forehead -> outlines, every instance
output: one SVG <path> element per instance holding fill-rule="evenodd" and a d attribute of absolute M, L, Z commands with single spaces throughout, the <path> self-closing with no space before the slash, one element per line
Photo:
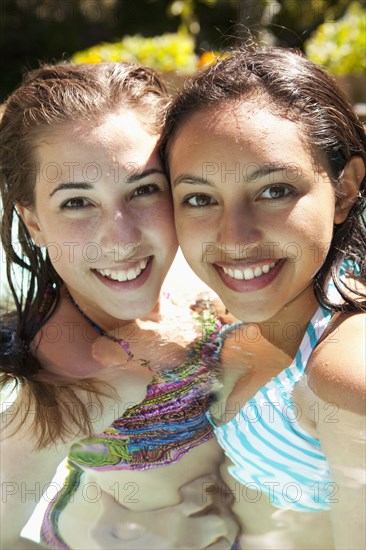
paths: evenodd
<path fill-rule="evenodd" d="M 140 138 L 142 134 L 156 135 L 156 130 L 152 126 L 151 122 L 138 110 L 127 109 L 114 113 L 109 113 L 104 116 L 99 118 L 93 123 L 82 122 L 78 124 L 73 124 L 70 129 L 73 130 L 78 137 L 83 137 L 83 139 L 92 141 L 96 139 L 107 144 L 113 142 L 116 136 L 121 134 L 129 136 L 131 140 Z"/>
<path fill-rule="evenodd" d="M 196 145 L 205 135 L 207 140 L 230 141 L 239 145 L 243 143 L 246 147 L 254 145 L 256 149 L 269 144 L 275 145 L 281 140 L 301 142 L 304 146 L 305 137 L 296 123 L 278 114 L 268 106 L 268 102 L 259 100 L 229 101 L 193 114 L 186 120 L 176 134 L 173 143 L 183 136 L 185 139 L 189 134 L 189 142 Z"/>
<path fill-rule="evenodd" d="M 92 121 L 83 120 L 68 122 L 52 127 L 45 132 L 40 133 L 36 145 L 36 152 L 37 160 L 42 163 L 60 159 L 72 162 L 85 158 L 90 158 L 96 161 L 103 158 L 118 161 L 118 157 L 131 157 L 130 162 L 140 159 L 143 163 L 144 157 L 149 156 L 156 145 L 158 136 L 140 113 L 134 110 L 126 110 L 115 113 L 111 113 Z"/>
<path fill-rule="evenodd" d="M 126 109 L 88 119 L 80 119 L 61 122 L 56 125 L 52 125 L 47 129 L 40 129 L 38 137 L 38 144 L 50 143 L 58 141 L 66 136 L 76 139 L 86 143 L 92 143 L 96 139 L 101 142 L 110 143 L 121 133 L 128 134 L 130 138 L 139 137 L 141 133 L 144 133 L 155 136 L 157 133 L 150 120 L 150 123 L 138 110 Z"/>

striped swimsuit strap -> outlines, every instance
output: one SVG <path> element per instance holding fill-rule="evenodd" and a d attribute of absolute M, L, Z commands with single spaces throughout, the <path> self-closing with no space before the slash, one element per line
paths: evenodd
<path fill-rule="evenodd" d="M 299 510 L 325 510 L 331 505 L 327 501 L 331 479 L 328 464 L 317 439 L 306 432 L 299 423 L 302 412 L 292 398 L 294 387 L 303 376 L 310 356 L 322 335 L 331 318 L 331 313 L 323 308 L 319 307 L 310 322 L 298 351 L 291 365 L 268 382 L 253 396 L 229 422 L 218 426 L 214 424 L 209 412 L 208 416 L 214 427 L 218 441 L 234 465 L 228 467 L 232 476 L 242 484 L 267 494 L 274 505 Z M 232 327 L 224 327 L 223 339 Z"/>

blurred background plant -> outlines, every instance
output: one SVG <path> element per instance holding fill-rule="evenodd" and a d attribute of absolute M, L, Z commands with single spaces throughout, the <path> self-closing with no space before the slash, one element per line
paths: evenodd
<path fill-rule="evenodd" d="M 318 27 L 311 37 L 305 44 L 305 52 L 308 58 L 317 63 L 325 67 L 332 73 L 337 75 L 360 74 L 365 75 L 366 67 L 366 8 L 362 6 L 357 2 L 353 2 L 346 11 L 343 17 L 336 21 L 326 21 Z"/>
<path fill-rule="evenodd" d="M 149 37 L 145 38 L 139 34 L 131 36 L 127 35 L 120 41 L 113 43 L 103 43 L 73 54 L 71 60 L 75 63 L 94 63 L 120 61 L 133 62 L 151 67 L 163 72 L 167 72 L 176 71 L 177 73 L 190 74 L 196 69 L 198 58 L 195 52 L 195 41 L 192 35 L 188 34 L 184 29 L 177 33 L 165 33 L 159 36 Z"/>
<path fill-rule="evenodd" d="M 124 55 L 134 56 L 138 60 L 165 70 L 174 64 L 173 71 L 188 72 L 193 70 L 195 56 L 200 56 L 204 52 L 219 50 L 237 41 L 242 41 L 251 36 L 260 41 L 304 50 L 304 43 L 324 22 L 337 24 L 351 4 L 350 0 L 25 0 L 0 0 L 0 69 L 1 73 L 0 102 L 20 83 L 23 72 L 39 66 L 39 62 L 52 62 L 74 58 L 77 52 L 89 51 L 91 61 L 106 55 L 113 57 L 122 51 Z M 351 36 L 342 35 L 340 39 L 346 48 Z M 357 0 L 358 7 L 365 10 L 366 0 Z"/>
<path fill-rule="evenodd" d="M 357 2 L 352 2 L 342 17 L 336 21 L 327 20 L 319 26 L 310 38 L 305 42 L 305 52 L 308 58 L 324 67 L 335 76 L 339 84 L 355 104 L 366 102 L 366 7 Z"/>

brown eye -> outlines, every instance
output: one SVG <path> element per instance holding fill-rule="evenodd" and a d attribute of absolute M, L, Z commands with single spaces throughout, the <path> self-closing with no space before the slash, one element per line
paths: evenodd
<path fill-rule="evenodd" d="M 159 191 L 160 191 L 160 189 L 158 185 L 154 184 L 145 184 L 147 185 L 142 185 L 136 188 L 133 194 L 133 196 L 146 196 L 151 195 Z"/>
<path fill-rule="evenodd" d="M 208 195 L 204 194 L 197 194 L 189 197 L 185 199 L 184 203 L 190 205 L 188 206 L 197 207 L 204 207 L 215 203 L 214 199 Z"/>
<path fill-rule="evenodd" d="M 89 201 L 84 198 L 77 197 L 70 199 L 62 203 L 61 208 L 64 209 L 79 209 L 87 207 L 91 205 Z"/>
<path fill-rule="evenodd" d="M 294 189 L 286 185 L 273 185 L 269 187 L 268 187 L 260 194 L 259 198 L 262 199 L 268 199 L 273 200 L 285 198 L 290 195 L 295 193 Z"/>
<path fill-rule="evenodd" d="M 277 187 L 273 187 L 269 189 L 269 193 L 271 197 L 272 198 L 274 199 L 283 197 L 285 194 L 285 189 L 278 186 Z"/>

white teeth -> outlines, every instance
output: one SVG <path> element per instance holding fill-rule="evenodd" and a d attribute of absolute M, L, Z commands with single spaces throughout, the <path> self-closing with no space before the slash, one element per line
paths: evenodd
<path fill-rule="evenodd" d="M 127 273 L 127 278 L 128 280 L 132 280 L 136 278 L 137 274 L 136 276 L 136 270 L 132 269 L 129 269 Z"/>
<path fill-rule="evenodd" d="M 254 276 L 257 277 L 261 275 L 262 275 L 263 272 L 261 267 L 256 267 L 254 270 Z"/>
<path fill-rule="evenodd" d="M 231 278 L 239 280 L 250 280 L 259 277 L 265 273 L 268 273 L 276 264 L 274 261 L 273 263 L 255 267 L 254 269 L 248 267 L 244 269 L 240 269 L 236 268 L 234 269 L 223 267 L 222 268 L 225 274 L 229 275 Z"/>
<path fill-rule="evenodd" d="M 243 279 L 244 277 L 243 273 L 240 270 L 236 269 L 235 268 L 233 275 L 229 275 L 232 276 L 237 279 Z"/>
<path fill-rule="evenodd" d="M 129 281 L 137 278 L 146 267 L 148 260 L 146 257 L 145 259 L 141 260 L 133 267 L 128 267 L 125 269 L 114 270 L 108 269 L 101 269 L 97 270 L 101 275 L 109 279 L 114 280 L 121 282 Z"/>
<path fill-rule="evenodd" d="M 253 279 L 255 276 L 253 269 L 249 268 L 246 268 L 244 271 L 244 279 L 247 280 Z"/>

